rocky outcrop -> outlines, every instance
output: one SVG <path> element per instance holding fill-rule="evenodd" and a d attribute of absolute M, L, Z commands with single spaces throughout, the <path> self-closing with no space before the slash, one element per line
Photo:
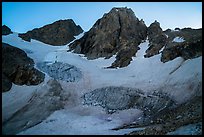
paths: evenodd
<path fill-rule="evenodd" d="M 168 42 L 172 42 L 175 37 L 182 37 L 185 41 L 190 42 L 194 42 L 202 39 L 202 29 L 203 28 L 199 29 L 186 28 L 180 29 L 176 28 L 175 30 L 168 29 L 163 32 L 168 36 Z M 167 45 L 170 46 L 172 45 Z"/>
<path fill-rule="evenodd" d="M 38 70 L 34 68 L 34 62 L 31 58 L 27 57 L 27 54 L 22 50 L 5 43 L 2 43 L 2 76 L 3 74 L 2 81 L 2 92 L 9 91 L 12 85 L 11 83 L 13 82 L 14 84 L 21 85 L 25 84 L 28 85 L 36 85 L 40 83 L 44 80 L 45 75 L 41 72 Z"/>
<path fill-rule="evenodd" d="M 3 25 L 2 28 L 2 35 L 8 35 L 13 33 L 10 28 L 5 25 Z"/>
<path fill-rule="evenodd" d="M 166 46 L 162 52 L 161 60 L 162 62 L 166 62 L 174 59 L 177 57 L 183 57 L 185 60 L 195 58 L 201 56 L 202 56 L 202 29 L 198 29 L 184 28 L 176 31 L 168 30 L 164 31 L 168 37 L 168 41 L 166 45 Z M 179 42 L 173 41 L 176 37 L 185 39 L 181 42 Z"/>
<path fill-rule="evenodd" d="M 143 21 L 144 20 L 139 20 L 131 9 L 127 8 L 114 8 L 108 13 L 104 14 L 102 18 L 96 21 L 96 22 L 90 30 L 80 39 L 69 45 L 71 50 L 72 50 L 76 53 L 85 54 L 85 57 L 86 55 L 88 59 L 95 59 L 101 57 L 109 58 L 114 55 L 116 54 L 116 60 L 112 65 L 111 67 L 124 67 L 128 65 L 132 59 L 132 56 L 134 56 L 138 49 L 138 45 L 143 41 L 141 40 L 145 40 L 147 35 L 147 28 Z"/>
<path fill-rule="evenodd" d="M 56 46 L 65 45 L 69 43 L 70 42 L 76 38 L 73 36 L 76 36 L 83 32 L 82 28 L 78 25 L 76 25 L 72 19 L 68 19 L 66 20 L 60 20 L 55 22 L 51 24 L 46 25 L 40 28 L 36 28 L 31 31 L 25 32 L 27 33 L 19 34 L 19 36 L 24 40 L 30 42 L 32 38 L 33 39 L 38 40 L 47 44 L 48 44 Z"/>
<path fill-rule="evenodd" d="M 199 40 L 194 42 L 190 42 L 178 43 L 177 45 L 167 48 L 164 49 L 162 53 L 161 60 L 161 61 L 165 63 L 165 62 L 175 59 L 177 57 L 181 57 L 185 59 L 185 60 L 190 59 L 196 58 L 197 57 L 202 56 L 202 40 Z"/>
<path fill-rule="evenodd" d="M 163 32 L 160 26 L 160 23 L 156 21 L 155 22 L 151 24 L 148 28 L 147 34 L 148 36 L 149 43 L 149 47 L 146 51 L 146 55 L 145 53 L 144 57 L 149 57 L 153 56 L 157 54 L 159 54 L 159 52 L 162 48 L 163 47 L 164 47 L 167 41 L 167 37 Z"/>

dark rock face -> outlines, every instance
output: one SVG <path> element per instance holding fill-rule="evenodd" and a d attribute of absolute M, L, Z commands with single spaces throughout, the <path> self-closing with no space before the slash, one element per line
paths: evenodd
<path fill-rule="evenodd" d="M 163 49 L 161 48 L 164 47 L 167 41 L 167 37 L 166 36 L 163 32 L 160 26 L 159 22 L 155 21 L 155 22 L 151 24 L 148 28 L 147 34 L 148 34 L 149 43 L 149 47 L 146 51 L 146 55 L 143 56 L 145 57 L 149 57 L 153 56 L 157 54 L 159 54 L 159 50 Z"/>
<path fill-rule="evenodd" d="M 30 39 L 35 39 L 45 43 L 48 44 L 56 46 L 64 45 L 69 43 L 70 42 L 76 38 L 73 36 L 76 36 L 83 32 L 82 28 L 78 25 L 76 25 L 72 19 L 68 19 L 66 20 L 60 20 L 48 25 L 46 25 L 40 28 L 36 28 L 31 31 L 27 31 L 29 32 L 23 34 L 19 34 L 19 38 L 20 37 L 24 40 L 29 42 L 32 40 Z"/>
<path fill-rule="evenodd" d="M 44 80 L 45 75 L 41 72 L 34 68 L 34 62 L 31 58 L 27 57 L 27 54 L 22 50 L 5 43 L 2 43 L 2 76 L 3 74 L 2 81 L 2 87 L 3 85 L 2 92 L 9 91 L 12 85 L 12 82 L 18 85 L 24 85 L 22 84 L 31 85 L 36 85 L 40 83 Z"/>
<path fill-rule="evenodd" d="M 104 57 L 109 58 L 115 54 L 117 53 L 116 60 L 112 65 L 111 67 L 124 67 L 128 65 L 132 59 L 131 60 L 132 56 L 134 56 L 138 49 L 138 45 L 143 41 L 141 40 L 145 40 L 147 35 L 147 28 L 143 21 L 138 19 L 134 14 L 134 13 L 131 9 L 125 8 L 114 8 L 108 13 L 104 14 L 104 16 L 96 22 L 90 30 L 80 39 L 69 45 L 71 50 L 74 50 L 75 53 L 79 53 L 84 54 L 89 58 L 87 59 L 95 59 L 100 57 Z"/>
<path fill-rule="evenodd" d="M 2 35 L 8 35 L 13 33 L 10 28 L 5 25 L 3 25 L 2 28 Z"/>
<path fill-rule="evenodd" d="M 195 58 L 201 56 L 202 56 L 202 29 L 197 29 L 185 28 L 175 31 L 167 30 L 163 32 L 168 36 L 168 40 L 166 46 L 162 52 L 161 62 L 166 62 L 174 59 L 177 57 L 183 57 L 185 60 Z M 186 41 L 182 42 L 173 42 L 173 39 L 177 37 L 181 37 Z"/>

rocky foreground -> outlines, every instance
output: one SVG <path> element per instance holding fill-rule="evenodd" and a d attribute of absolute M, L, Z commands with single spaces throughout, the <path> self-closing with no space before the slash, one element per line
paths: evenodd
<path fill-rule="evenodd" d="M 179 129 L 181 127 L 192 124 L 197 127 L 196 128 L 186 134 L 198 135 L 202 135 L 202 95 L 195 95 L 190 99 L 186 102 L 182 104 L 174 106 L 173 108 L 168 108 L 163 110 L 155 115 L 155 113 L 151 113 L 148 118 L 145 119 L 136 123 L 121 126 L 112 130 L 117 130 L 127 128 L 134 128 L 145 127 L 145 129 L 143 130 L 138 131 L 134 131 L 128 134 L 129 135 L 156 135 L 175 134 L 184 134 L 183 132 L 179 133 L 173 132 Z M 191 127 L 186 128 L 189 130 Z"/>
<path fill-rule="evenodd" d="M 12 83 L 19 85 L 37 85 L 44 81 L 45 76 L 44 73 L 43 73 L 35 68 L 34 67 L 34 63 L 33 59 L 29 58 L 26 53 L 22 50 L 5 43 L 2 43 L 2 86 L 2 92 L 8 91 L 11 89 L 12 85 Z"/>
<path fill-rule="evenodd" d="M 144 94 L 141 90 L 122 87 L 107 87 L 105 88 L 97 89 L 84 95 L 84 104 L 98 106 L 98 105 L 106 109 L 108 113 L 114 113 L 118 110 L 122 110 L 126 109 L 135 108 L 143 110 L 143 115 L 137 120 L 134 123 L 121 126 L 112 130 L 119 130 L 127 128 L 145 128 L 144 130 L 134 131 L 128 134 L 131 135 L 164 135 L 171 132 L 176 130 L 180 127 L 185 126 L 191 124 L 197 124 L 197 130 L 192 130 L 192 134 L 202 135 L 202 124 L 198 124 L 202 122 L 202 103 L 201 86 L 198 90 L 188 101 L 181 104 L 178 104 L 162 93 Z"/>

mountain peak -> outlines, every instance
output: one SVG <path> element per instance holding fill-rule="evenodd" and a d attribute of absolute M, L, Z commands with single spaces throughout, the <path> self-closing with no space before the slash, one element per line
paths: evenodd
<path fill-rule="evenodd" d="M 128 65 L 132 59 L 132 56 L 134 56 L 138 49 L 138 45 L 144 40 L 146 39 L 146 34 L 147 28 L 143 21 L 139 21 L 139 20 L 135 15 L 133 11 L 129 8 L 125 7 L 126 8 L 114 8 L 108 13 L 104 14 L 104 16 L 100 19 L 98 19 L 91 29 L 80 39 L 71 44 L 70 45 L 70 49 L 74 50 L 74 52 L 84 54 L 89 58 L 87 59 L 93 59 L 101 57 L 109 58 L 114 55 L 117 54 L 116 56 L 116 60 L 112 65 L 111 67 L 124 67 Z"/>
<path fill-rule="evenodd" d="M 64 20 L 59 20 L 54 22 L 54 23 L 46 25 L 40 28 L 36 28 L 31 31 L 29 31 L 23 34 L 19 34 L 19 38 L 20 36 L 23 40 L 31 42 L 30 41 L 31 39 L 35 39 L 45 43 L 48 44 L 56 46 L 64 45 L 69 43 L 70 42 L 76 38 L 73 36 L 76 36 L 83 32 L 82 28 L 78 25 L 76 25 L 72 19 L 66 19 Z"/>
<path fill-rule="evenodd" d="M 2 28 L 2 35 L 8 35 L 13 33 L 9 27 L 5 25 L 3 25 Z"/>

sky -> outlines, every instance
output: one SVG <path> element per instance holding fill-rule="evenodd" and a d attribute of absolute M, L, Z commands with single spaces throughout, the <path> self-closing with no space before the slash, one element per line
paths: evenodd
<path fill-rule="evenodd" d="M 156 20 L 160 22 L 160 25 L 163 30 L 169 29 L 174 29 L 177 27 L 182 28 L 186 27 L 197 28 L 202 28 L 202 2 L 2 2 L 2 25 L 7 25 L 14 32 L 23 33 L 33 29 L 41 27 L 45 25 L 50 24 L 58 20 L 63 19 L 73 19 L 76 24 L 81 26 L 84 31 L 88 31 L 98 19 L 102 17 L 104 13 L 108 13 L 113 7 L 126 7 L 131 8 L 134 12 L 137 18 L 143 19 L 146 25 L 148 26 Z"/>

